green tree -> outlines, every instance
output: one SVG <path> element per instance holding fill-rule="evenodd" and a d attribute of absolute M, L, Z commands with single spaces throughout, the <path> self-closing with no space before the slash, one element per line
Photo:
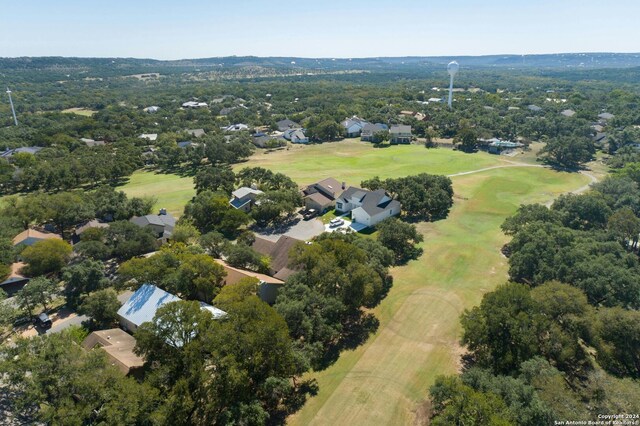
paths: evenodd
<path fill-rule="evenodd" d="M 539 155 L 547 162 L 564 168 L 573 169 L 579 168 L 585 163 L 591 160 L 595 152 L 595 147 L 593 143 L 588 137 L 574 136 L 562 136 L 548 140 L 544 148 L 541 150 Z"/>
<path fill-rule="evenodd" d="M 90 317 L 93 327 L 99 329 L 108 328 L 117 322 L 117 312 L 121 304 L 118 299 L 115 290 L 111 289 L 98 290 L 83 297 L 82 302 L 79 307 L 79 313 Z"/>
<path fill-rule="evenodd" d="M 25 272 L 30 276 L 37 276 L 59 272 L 67 263 L 72 252 L 71 245 L 64 241 L 56 239 L 46 239 L 38 242 L 24 249 L 20 255 L 28 265 Z"/>
<path fill-rule="evenodd" d="M 77 306 L 83 296 L 93 292 L 104 288 L 108 286 L 109 282 L 104 273 L 104 265 L 98 260 L 85 259 L 78 263 L 65 267 L 62 271 L 62 279 L 65 284 L 65 294 L 67 298 L 67 302 L 73 307 Z"/>
<path fill-rule="evenodd" d="M 416 245 L 423 241 L 423 236 L 419 233 L 414 225 L 403 222 L 396 218 L 389 218 L 379 223 L 376 227 L 378 231 L 377 239 L 381 244 L 394 252 L 395 256 L 395 261 L 398 265 L 404 263 L 411 259 L 415 259 L 423 252 Z"/>
<path fill-rule="evenodd" d="M 16 299 L 19 307 L 30 314 L 40 305 L 47 311 L 49 306 L 56 295 L 58 291 L 57 284 L 53 281 L 44 277 L 38 277 L 33 279 L 16 294 Z"/>
<path fill-rule="evenodd" d="M 438 376 L 430 391 L 434 415 L 431 422 L 432 426 L 467 425 L 479 425 L 504 426 L 517 424 L 503 400 L 496 394 L 489 392 L 479 392 L 466 385 L 457 377 L 448 377 Z"/>
<path fill-rule="evenodd" d="M 638 241 L 638 237 L 640 234 L 640 220 L 631 209 L 626 207 L 614 212 L 609 218 L 607 224 L 607 229 L 617 237 L 625 248 L 636 248 Z"/>
<path fill-rule="evenodd" d="M 598 311 L 599 329 L 599 334 L 604 343 L 597 355 L 598 360 L 603 366 L 607 370 L 618 376 L 628 376 L 636 379 L 640 378 L 640 312 L 614 307 L 616 308 L 603 308 Z"/>

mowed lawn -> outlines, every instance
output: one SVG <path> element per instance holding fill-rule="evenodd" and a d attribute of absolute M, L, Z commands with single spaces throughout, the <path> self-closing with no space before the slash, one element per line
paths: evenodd
<path fill-rule="evenodd" d="M 374 311 L 381 324 L 376 334 L 356 350 L 343 353 L 335 364 L 325 371 L 310 374 L 319 381 L 320 393 L 288 420 L 291 425 L 374 425 L 405 425 L 414 423 L 417 410 L 426 399 L 428 390 L 437 375 L 456 373 L 462 351 L 458 343 L 461 331 L 458 319 L 463 310 L 478 304 L 484 294 L 507 280 L 508 264 L 499 250 L 507 240 L 498 227 L 521 203 L 544 202 L 587 183 L 589 178 L 578 174 L 561 173 L 542 168 L 524 167 L 495 169 L 453 178 L 456 197 L 454 205 L 448 218 L 437 222 L 420 224 L 419 228 L 425 237 L 423 257 L 393 271 L 394 285 L 388 296 Z M 417 169 L 411 172 L 429 171 Z"/>
<path fill-rule="evenodd" d="M 183 177 L 172 174 L 164 174 L 140 170 L 133 173 L 128 182 L 118 188 L 123 191 L 130 197 L 154 196 L 158 199 L 154 209 L 166 208 L 168 212 L 177 217 L 182 215 L 184 207 L 195 194 L 192 177 Z"/>
<path fill-rule="evenodd" d="M 362 180 L 378 175 L 382 178 L 405 176 L 422 172 L 428 172 L 434 174 L 450 174 L 506 164 L 504 157 L 483 153 L 467 154 L 447 149 L 427 149 L 420 145 L 410 145 L 390 146 L 386 148 L 373 148 L 371 143 L 350 139 L 345 141 L 306 146 L 293 144 L 289 149 L 271 152 L 260 151 L 253 155 L 249 161 L 235 166 L 235 171 L 248 167 L 262 167 L 286 174 L 302 186 L 330 176 L 354 186 L 359 185 Z"/>

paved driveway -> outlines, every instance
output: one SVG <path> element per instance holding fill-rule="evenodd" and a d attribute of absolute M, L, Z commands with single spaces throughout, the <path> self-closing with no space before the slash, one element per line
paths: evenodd
<path fill-rule="evenodd" d="M 305 241 L 309 240 L 325 231 L 325 227 L 321 220 L 316 218 L 309 220 L 303 220 L 301 216 L 299 216 L 291 222 L 282 227 L 270 229 L 263 229 L 255 230 L 256 235 L 271 241 L 276 241 L 283 235 Z"/>

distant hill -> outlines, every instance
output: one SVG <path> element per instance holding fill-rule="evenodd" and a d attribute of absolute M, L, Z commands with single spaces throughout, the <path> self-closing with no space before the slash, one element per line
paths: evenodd
<path fill-rule="evenodd" d="M 251 67 L 280 68 L 307 70 L 388 70 L 400 68 L 432 68 L 440 67 L 453 60 L 458 61 L 463 68 L 499 68 L 592 69 L 640 67 L 640 53 L 567 53 L 563 54 L 518 55 L 414 57 L 387 57 L 346 59 L 342 58 L 316 58 L 235 56 L 165 61 L 161 60 L 128 58 L 89 58 L 41 57 L 0 58 L 0 69 L 5 70 L 32 69 L 42 69 L 57 70 L 90 68 L 143 69 L 158 67 L 191 68 L 218 68 Z"/>

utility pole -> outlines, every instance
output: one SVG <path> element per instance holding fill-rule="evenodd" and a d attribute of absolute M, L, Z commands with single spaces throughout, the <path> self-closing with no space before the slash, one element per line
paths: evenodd
<path fill-rule="evenodd" d="M 10 89 L 7 86 L 7 90 L 6 93 L 8 94 L 11 108 L 15 126 L 18 126 L 18 123 L 14 107 L 12 100 L 11 93 L 12 93 Z"/>

